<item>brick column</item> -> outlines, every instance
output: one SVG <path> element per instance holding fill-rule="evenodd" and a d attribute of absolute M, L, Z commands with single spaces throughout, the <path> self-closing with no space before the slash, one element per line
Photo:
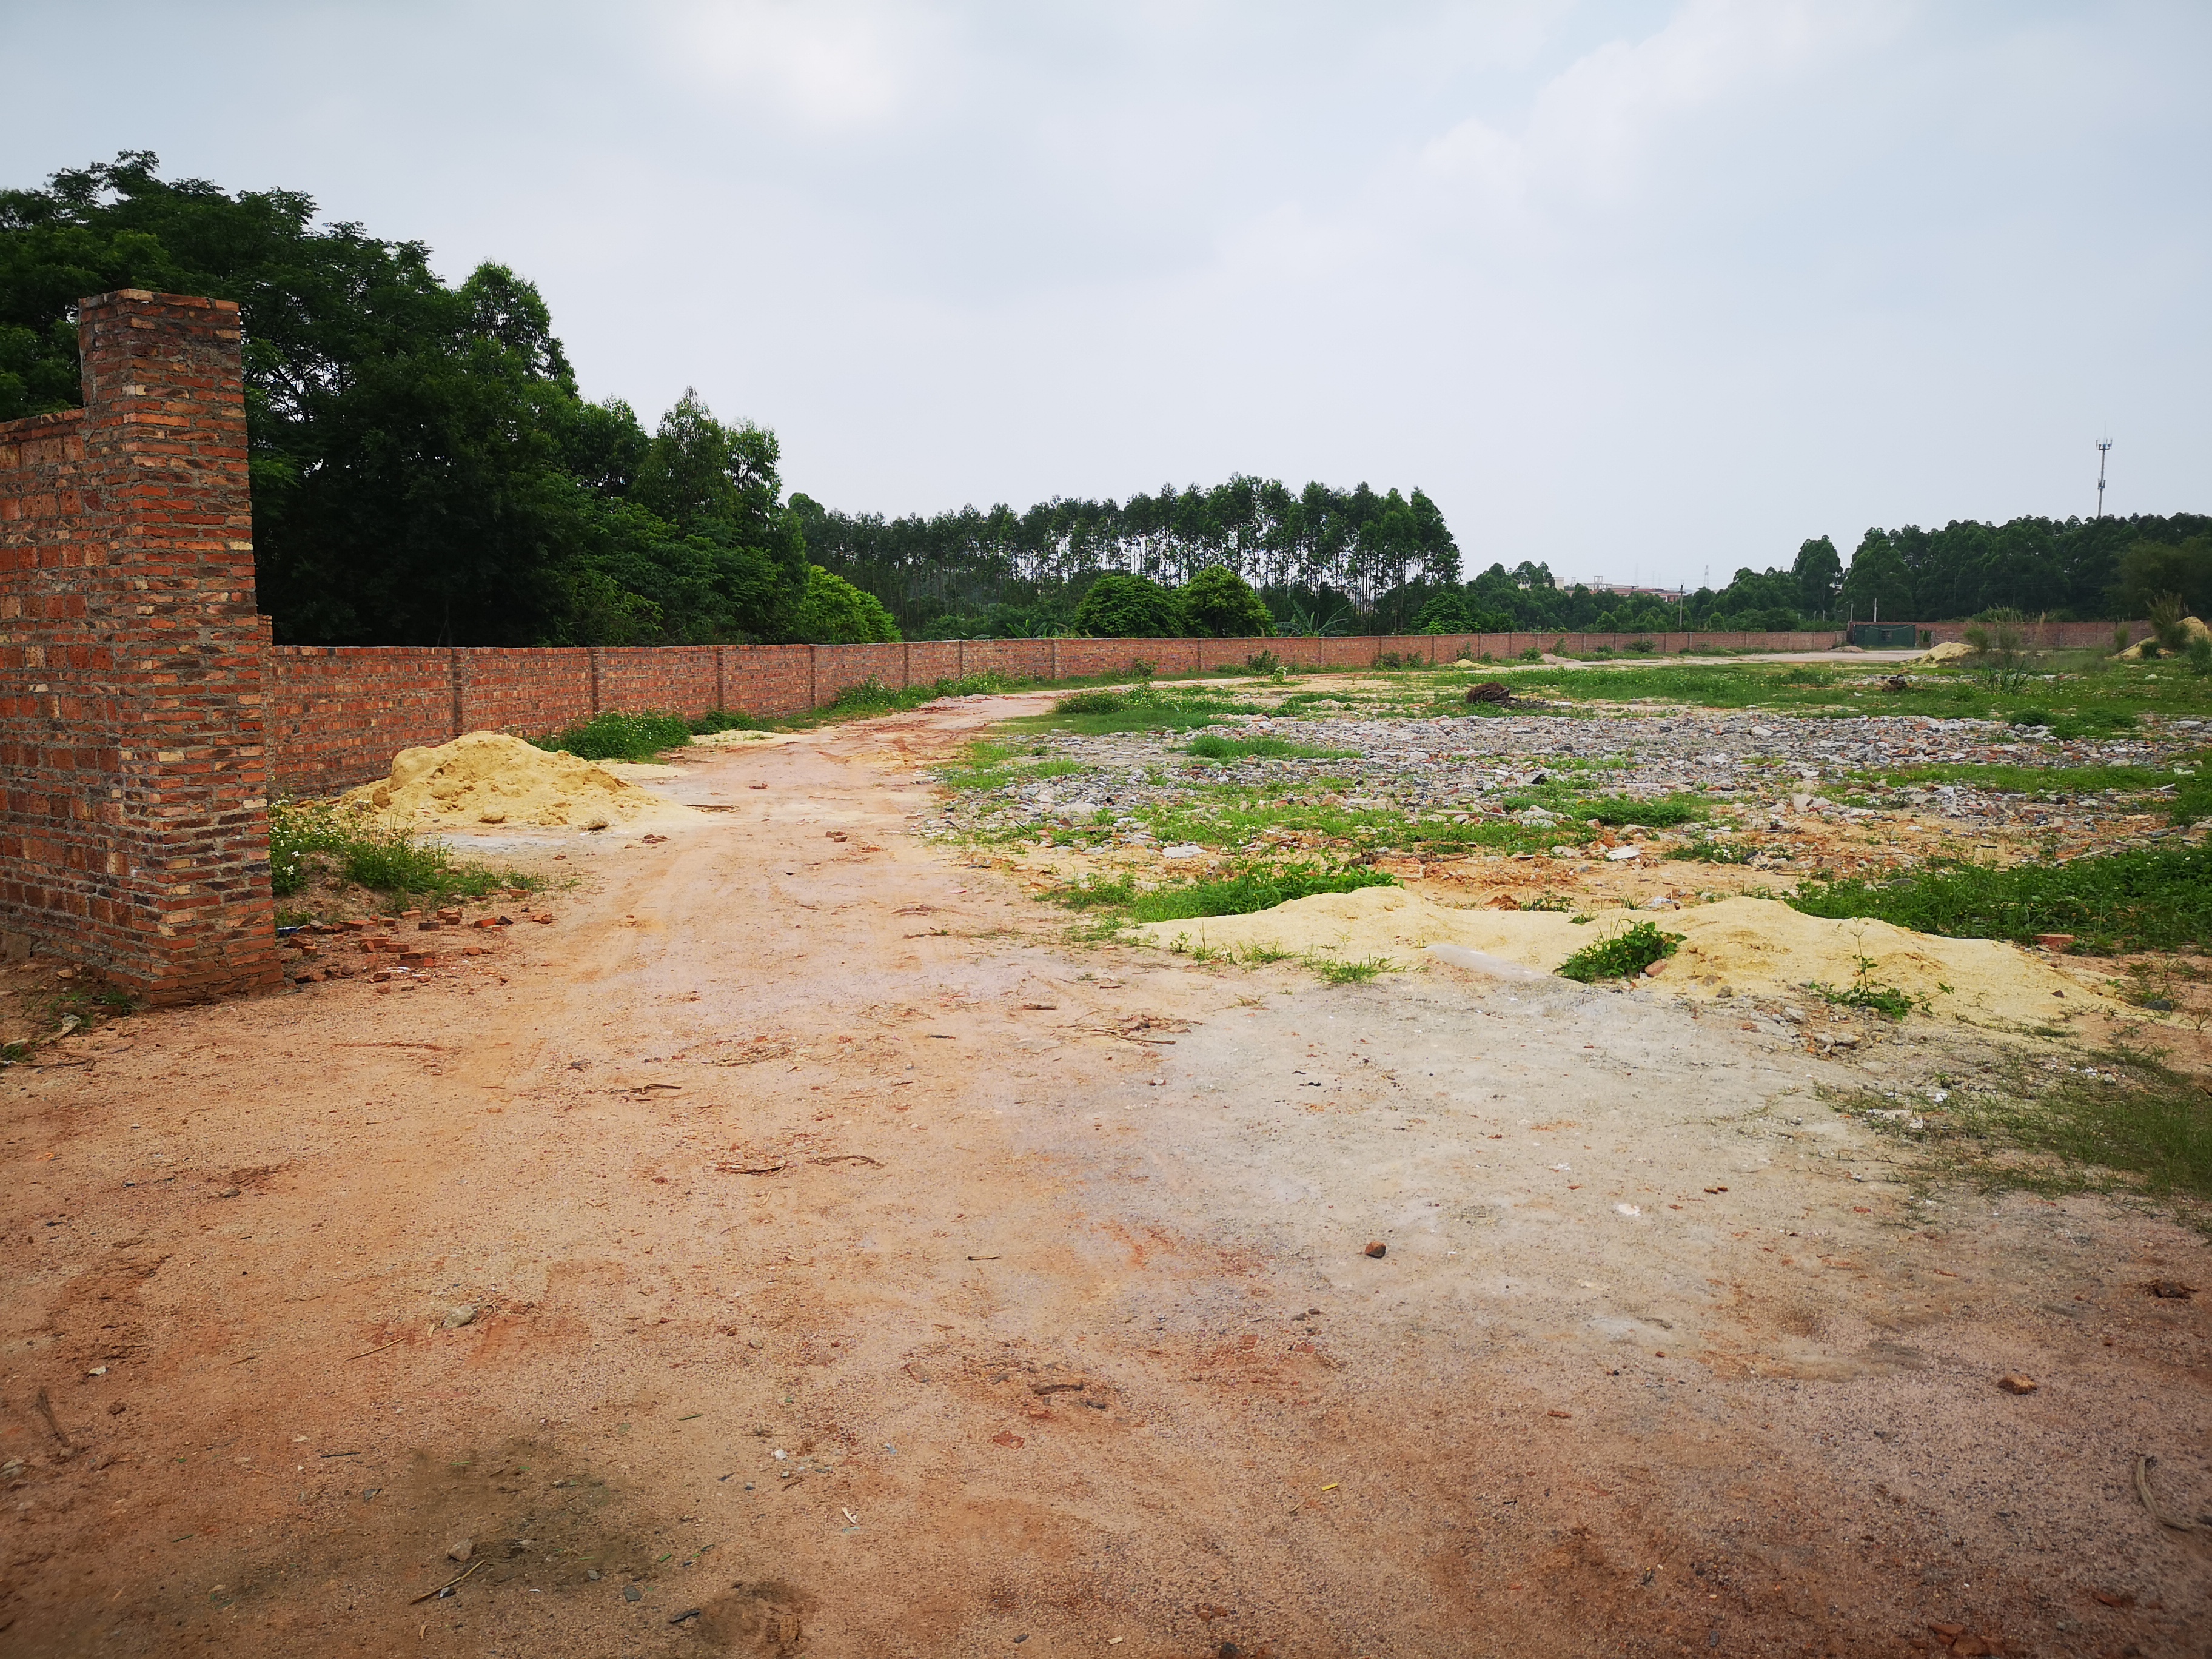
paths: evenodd
<path fill-rule="evenodd" d="M 257 614 L 237 307 L 228 302 L 125 289 L 80 302 L 83 410 L 0 428 L 0 927 L 48 952 L 80 960 L 158 1004 L 278 983 L 268 861 L 263 688 L 264 635 Z M 69 442 L 21 444 L 70 426 Z"/>

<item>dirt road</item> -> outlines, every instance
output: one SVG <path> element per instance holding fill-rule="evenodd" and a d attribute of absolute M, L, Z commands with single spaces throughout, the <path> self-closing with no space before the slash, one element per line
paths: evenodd
<path fill-rule="evenodd" d="M 2208 1283 L 2195 1237 L 2100 1201 L 1922 1194 L 1813 1091 L 1896 1061 L 1815 1061 L 1776 1023 L 1692 1016 L 1655 994 L 1486 981 L 1449 968 L 1333 989 L 1292 965 L 1251 971 L 1059 942 L 1066 918 L 916 838 L 928 762 L 1015 699 L 858 724 L 695 766 L 674 792 L 724 810 L 664 841 L 579 836 L 556 918 L 409 992 L 356 980 L 249 1003 L 132 1018 L 1 1075 L 10 1238 L 0 1395 L 6 1527 L 0 1650 L 10 1654 L 1007 1655 L 1497 1655 L 2207 1651 L 2209 1535 L 2160 1527 L 2132 1484 L 2136 1458 L 2178 1517 L 2212 1511 L 2207 1303 L 2143 1292 L 2160 1276 Z"/>

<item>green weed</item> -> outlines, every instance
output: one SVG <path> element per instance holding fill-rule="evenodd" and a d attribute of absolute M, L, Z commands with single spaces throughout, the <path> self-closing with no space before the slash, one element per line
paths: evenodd
<path fill-rule="evenodd" d="M 530 739 L 536 746 L 551 751 L 565 752 L 591 761 L 649 762 L 663 750 L 688 745 L 692 735 L 692 724 L 677 714 L 648 712 L 635 714 L 607 711 L 547 737 Z"/>
<path fill-rule="evenodd" d="M 1327 982 L 1333 985 L 1369 982 L 1382 972 L 1397 970 L 1397 964 L 1389 957 L 1375 956 L 1356 960 L 1340 959 L 1318 952 L 1311 952 L 1302 957 L 1302 962 Z"/>
<path fill-rule="evenodd" d="M 1587 983 L 1635 976 L 1654 963 L 1674 954 L 1685 936 L 1662 932 L 1653 922 L 1641 921 L 1615 935 L 1597 940 L 1571 955 L 1556 971 L 1564 976 Z"/>
<path fill-rule="evenodd" d="M 273 802 L 270 809 L 271 887 L 278 897 L 297 895 L 319 874 L 391 896 L 410 895 L 480 897 L 502 889 L 535 890 L 544 884 L 541 878 L 456 860 L 446 845 L 380 823 L 365 811 L 325 801 Z"/>

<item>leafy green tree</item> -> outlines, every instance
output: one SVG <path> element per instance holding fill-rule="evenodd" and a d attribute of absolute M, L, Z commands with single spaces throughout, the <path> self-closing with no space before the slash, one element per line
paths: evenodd
<path fill-rule="evenodd" d="M 1896 621 L 1916 620 L 1911 579 L 1895 541 L 1879 529 L 1870 529 L 1857 547 L 1842 586 L 1842 596 L 1851 615 L 1861 621 L 1874 619 L 1884 612 Z"/>
<path fill-rule="evenodd" d="M 1796 584 L 1796 609 L 1806 617 L 1825 617 L 1832 612 L 1842 579 L 1843 568 L 1841 559 L 1831 539 L 1826 535 L 1802 542 L 1791 571 Z"/>
<path fill-rule="evenodd" d="M 0 191 L 0 419 L 74 405 L 81 398 L 74 308 L 79 297 L 126 286 L 232 298 L 240 305 L 259 597 L 282 641 L 331 643 L 635 643 L 792 636 L 808 576 L 803 531 L 780 503 L 774 434 L 748 425 L 722 426 L 690 393 L 649 439 L 626 404 L 585 404 L 535 287 L 501 265 L 483 264 L 457 287 L 439 280 L 421 243 L 384 241 L 349 223 L 317 227 L 313 200 L 294 191 L 227 193 L 205 180 L 164 180 L 150 152 L 124 152 L 114 161 L 55 173 L 44 189 Z"/>
<path fill-rule="evenodd" d="M 2118 588 L 2120 617 L 2130 618 L 2148 617 L 2154 603 L 2164 595 L 2179 595 L 2187 612 L 2203 619 L 2212 607 L 2212 536 L 2198 535 L 2178 543 L 2136 542 L 2120 557 Z"/>
<path fill-rule="evenodd" d="M 1170 638 L 1181 636 L 1188 625 L 1177 595 L 1148 578 L 1116 571 L 1098 576 L 1086 589 L 1071 620 L 1074 632 L 1082 636 L 1109 638 Z"/>
<path fill-rule="evenodd" d="M 798 611 L 797 629 L 800 640 L 819 643 L 869 643 L 896 641 L 901 636 L 890 611 L 872 595 L 817 565 L 810 568 L 805 597 Z"/>
<path fill-rule="evenodd" d="M 1264 602 L 1241 576 L 1224 565 L 1214 564 L 1200 570 L 1183 587 L 1180 593 L 1182 614 L 1193 634 L 1216 638 L 1244 638 L 1270 635 L 1274 630 L 1272 616 Z"/>
<path fill-rule="evenodd" d="M 1446 590 L 1433 596 L 1425 603 L 1415 619 L 1415 631 L 1432 635 L 1462 634 L 1478 631 L 1466 598 L 1456 590 Z"/>

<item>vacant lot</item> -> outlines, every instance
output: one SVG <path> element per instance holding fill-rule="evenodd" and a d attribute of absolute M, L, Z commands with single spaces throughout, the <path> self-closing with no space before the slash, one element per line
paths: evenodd
<path fill-rule="evenodd" d="M 2160 1524 L 2212 1512 L 2212 1424 L 2202 1236 L 2137 1197 L 1983 1184 L 1909 1121 L 2095 1068 L 2113 1034 L 2148 1030 L 2194 1065 L 2186 998 L 2138 1028 L 2112 959 L 2063 958 L 2094 1010 L 2045 1036 L 1828 1005 L 1493 977 L 1442 963 L 1340 985 L 1296 959 L 1244 967 L 1116 942 L 1114 918 L 1036 895 L 1127 877 L 1132 892 L 1280 852 L 1389 871 L 1440 902 L 1687 903 L 1771 870 L 1900 866 L 1964 831 L 2023 858 L 2049 840 L 2183 830 L 2135 772 L 2027 813 L 2001 790 L 1950 796 L 1897 769 L 2051 762 L 2172 774 L 2195 741 L 2166 721 L 2061 738 L 1945 726 L 1833 723 L 1822 756 L 1790 718 L 1644 710 L 1632 732 L 1589 705 L 1420 727 L 1455 690 L 1438 678 L 1227 691 L 1226 753 L 1189 753 L 1193 722 L 1079 731 L 1042 696 L 975 701 L 687 757 L 662 788 L 713 811 L 696 824 L 507 839 L 483 849 L 548 886 L 464 901 L 420 972 L 313 981 L 285 998 L 91 1024 L 0 1074 L 14 1252 L 0 1379 L 8 1526 L 0 1644 L 22 1654 L 1275 1654 L 2200 1653 L 2211 1601 L 2206 1532 Z M 1693 799 L 1702 815 L 1636 830 L 1577 810 L 1594 798 Z M 1233 793 L 1307 798 L 1312 822 L 1235 821 Z M 15 974 L 21 1007 L 56 993 L 38 963 Z M 1741 860 L 1663 857 L 1717 837 Z M 317 935 L 320 975 L 356 945 Z"/>

